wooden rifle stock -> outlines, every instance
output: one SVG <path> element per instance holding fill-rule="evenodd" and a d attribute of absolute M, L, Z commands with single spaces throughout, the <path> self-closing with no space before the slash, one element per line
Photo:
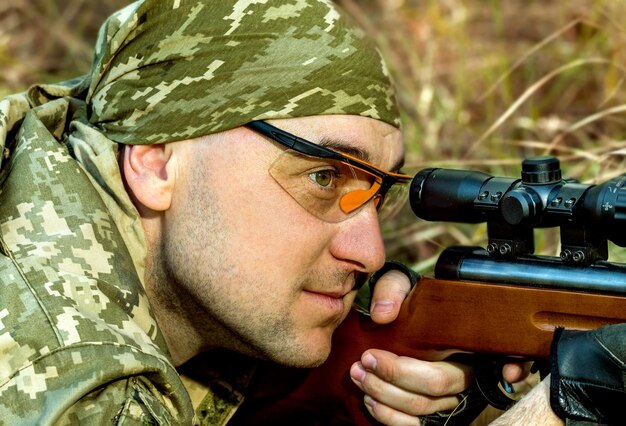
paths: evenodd
<path fill-rule="evenodd" d="M 431 361 L 441 360 L 456 352 L 466 352 L 518 356 L 529 359 L 544 359 L 549 357 L 553 332 L 556 327 L 584 330 L 594 329 L 603 325 L 626 322 L 626 296 L 469 281 L 446 280 L 424 277 L 417 284 L 403 305 L 398 319 L 389 325 L 375 325 L 369 317 L 353 311 L 335 333 L 330 357 L 321 367 L 309 370 L 292 369 L 265 363 L 259 370 L 247 403 L 237 415 L 235 423 L 248 425 L 273 424 L 309 425 L 318 424 L 343 425 L 351 424 L 368 425 L 375 423 L 363 406 L 363 394 L 352 382 L 349 376 L 350 366 L 359 359 L 364 351 L 371 348 L 385 349 L 394 353 Z"/>

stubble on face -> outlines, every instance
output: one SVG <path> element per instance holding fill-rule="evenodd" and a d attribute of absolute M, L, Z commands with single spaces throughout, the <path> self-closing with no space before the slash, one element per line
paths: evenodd
<path fill-rule="evenodd" d="M 330 290 L 337 287 L 337 283 L 353 280 L 352 272 L 340 271 L 333 273 L 304 268 L 302 276 L 278 282 L 281 273 L 266 272 L 285 265 L 263 264 L 263 258 L 252 250 L 238 250 L 241 239 L 237 237 L 241 226 L 224 195 L 224 175 L 230 176 L 219 163 L 229 158 L 214 158 L 206 162 L 211 153 L 197 147 L 186 168 L 187 177 L 181 192 L 185 198 L 173 213 L 173 219 L 165 222 L 160 245 L 151 251 L 148 272 L 152 297 L 158 303 L 157 316 L 172 350 L 192 354 L 219 347 L 292 366 L 309 367 L 321 364 L 329 353 L 331 334 L 343 318 L 339 316 L 303 321 L 297 310 L 302 304 L 302 289 Z M 327 341 L 314 347 L 308 342 L 312 329 L 322 334 Z M 273 231 L 268 237 L 267 245 L 272 245 L 271 238 L 282 238 Z M 258 232 L 263 232 L 264 224 L 260 222 L 247 225 L 260 227 Z M 346 313 L 352 301 L 352 297 L 345 297 Z M 274 189 L 282 196 L 287 195 L 274 184 Z"/>
<path fill-rule="evenodd" d="M 282 284 L 294 290 L 289 293 L 273 294 L 270 290 L 261 296 L 256 291 L 248 292 L 247 287 L 263 284 L 249 282 L 253 272 L 239 270 L 243 265 L 233 265 L 218 248 L 221 236 L 211 235 L 213 239 L 210 244 L 200 245 L 199 241 L 206 241 L 203 229 L 185 227 L 164 241 L 160 263 L 163 267 L 161 295 L 168 295 L 164 305 L 190 326 L 191 337 L 199 341 L 198 352 L 218 347 L 228 349 L 254 357 L 273 361 L 295 367 L 311 367 L 319 365 L 327 358 L 328 350 L 316 354 L 305 343 L 307 330 L 299 329 L 292 308 L 297 307 L 304 288 L 329 289 L 337 286 L 333 283 L 349 280 L 345 273 L 338 273 L 331 277 L 326 274 L 316 274 L 304 276 L 298 282 Z M 332 316 L 314 324 L 315 328 L 327 330 L 328 338 L 344 317 Z M 352 301 L 352 297 L 346 297 L 346 313 Z"/>

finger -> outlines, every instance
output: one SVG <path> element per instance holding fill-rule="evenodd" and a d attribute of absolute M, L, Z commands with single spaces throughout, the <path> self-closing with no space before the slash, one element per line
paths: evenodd
<path fill-rule="evenodd" d="M 371 317 L 375 323 L 384 324 L 394 321 L 400 310 L 401 305 L 410 291 L 411 287 L 411 283 L 405 274 L 397 270 L 390 270 L 381 277 L 377 282 L 374 288 L 370 310 Z"/>
<path fill-rule="evenodd" d="M 503 378 L 510 383 L 514 383 L 519 382 L 523 380 L 529 375 L 532 364 L 527 362 L 521 362 L 517 363 L 509 363 L 504 365 L 502 371 Z"/>
<path fill-rule="evenodd" d="M 361 362 L 365 369 L 373 373 L 383 381 L 411 392 L 433 396 L 456 395 L 469 387 L 472 376 L 472 367 L 464 364 L 445 361 L 432 362 L 396 355 L 387 351 L 375 349 L 369 349 L 362 355 Z"/>
<path fill-rule="evenodd" d="M 386 425 L 395 426 L 418 426 L 421 424 L 418 417 L 407 414 L 393 409 L 377 401 L 366 395 L 364 398 L 365 405 L 370 414 L 378 421 Z"/>
<path fill-rule="evenodd" d="M 460 400 L 456 395 L 438 397 L 410 392 L 404 389 L 395 386 L 378 378 L 374 373 L 366 371 L 360 363 L 356 363 L 351 369 L 351 376 L 357 385 L 367 396 L 391 410 L 408 414 L 414 417 L 420 415 L 425 415 L 444 410 L 452 410 L 459 404 Z M 359 381 L 354 380 L 355 377 L 360 377 Z"/>

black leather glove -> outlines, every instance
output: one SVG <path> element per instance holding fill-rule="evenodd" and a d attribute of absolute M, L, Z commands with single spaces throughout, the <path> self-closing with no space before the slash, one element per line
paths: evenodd
<path fill-rule="evenodd" d="M 552 343 L 551 360 L 551 407 L 556 414 L 567 422 L 567 425 L 624 425 L 626 416 L 625 412 L 626 406 L 626 324 L 606 326 L 592 331 L 577 331 L 557 329 Z"/>
<path fill-rule="evenodd" d="M 408 266 L 398 261 L 392 260 L 390 261 L 386 261 L 382 268 L 372 274 L 369 279 L 369 285 L 372 292 L 374 287 L 376 283 L 383 275 L 392 270 L 396 270 L 401 272 L 406 275 L 410 282 L 411 288 L 413 288 L 421 276 L 415 271 Z"/>

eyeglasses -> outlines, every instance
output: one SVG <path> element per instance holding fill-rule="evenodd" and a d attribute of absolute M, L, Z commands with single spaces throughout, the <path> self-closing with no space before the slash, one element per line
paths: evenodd
<path fill-rule="evenodd" d="M 406 198 L 407 184 L 413 177 L 404 174 L 387 172 L 367 162 L 350 155 L 341 153 L 290 134 L 263 121 L 254 121 L 247 124 L 248 128 L 288 148 L 271 165 L 269 171 L 271 176 L 305 209 L 319 218 L 329 222 L 341 222 L 370 201 L 374 202 L 381 220 L 388 217 Z"/>

